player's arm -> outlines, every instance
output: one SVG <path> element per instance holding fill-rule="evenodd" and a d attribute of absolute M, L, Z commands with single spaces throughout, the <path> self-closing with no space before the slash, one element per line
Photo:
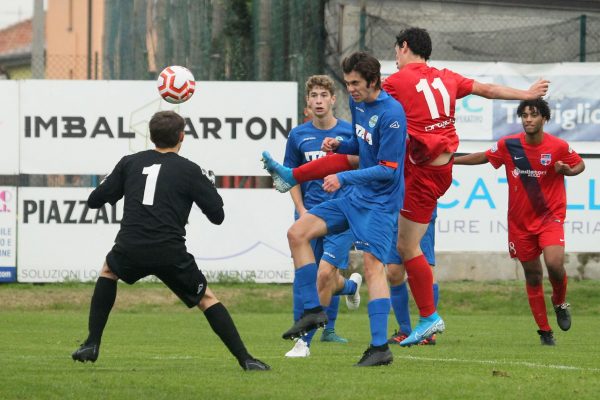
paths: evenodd
<path fill-rule="evenodd" d="M 224 216 L 223 201 L 216 189 L 213 182 L 208 178 L 200 167 L 196 165 L 194 168 L 198 169 L 193 172 L 191 185 L 192 197 L 194 201 L 210 222 L 216 225 L 220 225 L 224 220 Z"/>
<path fill-rule="evenodd" d="M 517 100 L 533 100 L 545 96 L 547 93 L 550 81 L 543 79 L 538 79 L 528 90 L 523 90 L 501 85 L 490 83 L 485 83 L 474 81 L 473 84 L 471 93 L 485 98 L 492 99 Z"/>
<path fill-rule="evenodd" d="M 478 165 L 488 163 L 489 161 L 487 157 L 486 152 L 475 152 L 477 153 L 466 154 L 468 155 L 459 156 L 454 158 L 454 165 Z"/>
<path fill-rule="evenodd" d="M 554 165 L 555 171 L 560 174 L 567 176 L 575 176 L 579 174 L 585 170 L 585 164 L 583 160 L 582 160 L 577 164 L 572 167 L 568 164 L 564 162 L 559 160 Z"/>
<path fill-rule="evenodd" d="M 113 205 L 124 196 L 123 178 L 122 173 L 124 159 L 121 159 L 110 174 L 103 179 L 99 186 L 92 191 L 89 196 L 87 202 L 89 208 L 96 209 L 100 208 L 108 202 Z"/>

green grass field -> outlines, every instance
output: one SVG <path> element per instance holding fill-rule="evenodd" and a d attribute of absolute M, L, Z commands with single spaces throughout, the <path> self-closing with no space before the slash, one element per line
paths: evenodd
<path fill-rule="evenodd" d="M 360 357 L 369 340 L 366 303 L 356 312 L 348 312 L 342 300 L 337 326 L 338 333 L 349 339 L 349 345 L 321 343 L 317 332 L 308 359 L 284 359 L 283 354 L 292 347 L 292 342 L 282 340 L 279 335 L 291 325 L 291 285 L 262 285 L 252 284 L 210 285 L 230 310 L 251 353 L 273 366 L 269 373 L 249 373 L 242 371 L 212 331 L 198 309 L 188 310 L 161 284 L 120 285 L 116 304 L 105 332 L 99 360 L 94 364 L 74 363 L 69 355 L 86 336 L 88 303 L 94 286 L 90 284 L 37 285 L 0 285 L 0 399 L 362 399 L 547 399 L 596 399 L 600 397 L 600 346 L 596 340 L 600 327 L 600 281 L 570 282 L 569 299 L 572 305 L 573 327 L 569 332 L 558 331 L 553 312 L 549 315 L 558 344 L 552 348 L 540 346 L 522 282 L 475 283 L 471 282 L 441 283 L 440 313 L 445 317 L 447 332 L 438 337 L 438 345 L 407 348 L 393 347 L 394 363 L 389 367 L 357 368 L 352 366 Z M 390 332 L 396 324 L 390 315 Z"/>

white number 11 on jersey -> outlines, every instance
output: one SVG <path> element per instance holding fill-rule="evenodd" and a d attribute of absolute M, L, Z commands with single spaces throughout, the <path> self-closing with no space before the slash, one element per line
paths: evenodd
<path fill-rule="evenodd" d="M 148 167 L 144 167 L 143 172 L 144 175 L 148 175 L 145 186 L 143 199 L 142 203 L 145 205 L 153 205 L 156 186 L 158 175 L 162 164 L 154 164 Z"/>
<path fill-rule="evenodd" d="M 444 110 L 445 117 L 450 115 L 450 98 L 449 94 L 442 81 L 438 76 L 432 82 L 430 87 L 426 79 L 420 79 L 419 83 L 416 86 L 417 92 L 423 92 L 426 100 L 432 119 L 440 118 L 440 114 L 431 88 L 436 89 L 441 93 Z"/>

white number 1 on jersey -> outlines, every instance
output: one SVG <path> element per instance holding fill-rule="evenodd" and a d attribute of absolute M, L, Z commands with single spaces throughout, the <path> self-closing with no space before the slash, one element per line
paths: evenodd
<path fill-rule="evenodd" d="M 419 83 L 416 86 L 417 92 L 423 92 L 426 101 L 430 112 L 431 118 L 434 119 L 441 117 L 432 91 L 430 87 L 436 89 L 441 93 L 444 110 L 445 117 L 450 115 L 450 98 L 449 94 L 442 81 L 438 76 L 432 82 L 431 87 L 428 83 L 426 79 L 420 79 Z"/>
<path fill-rule="evenodd" d="M 144 167 L 143 172 L 144 175 L 148 175 L 145 186 L 143 199 L 142 203 L 145 205 L 153 205 L 156 186 L 158 175 L 162 164 L 154 164 L 148 167 Z"/>

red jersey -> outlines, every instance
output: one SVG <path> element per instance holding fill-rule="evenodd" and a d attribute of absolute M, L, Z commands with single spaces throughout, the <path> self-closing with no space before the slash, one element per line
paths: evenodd
<path fill-rule="evenodd" d="M 386 78 L 382 85 L 383 89 L 402 104 L 406 114 L 410 157 L 414 163 L 421 164 L 428 163 L 444 152 L 456 152 L 459 142 L 455 127 L 455 103 L 457 99 L 467 96 L 472 92 L 473 80 L 446 69 L 439 70 L 424 63 L 409 63 L 400 70 Z"/>
<path fill-rule="evenodd" d="M 509 197 L 508 214 L 509 230 L 516 229 L 536 234 L 543 231 L 550 221 L 564 223 L 566 212 L 566 194 L 563 175 L 555 172 L 554 165 L 559 160 L 572 167 L 580 163 L 582 159 L 576 152 L 572 150 L 566 141 L 544 132 L 542 143 L 535 145 L 527 144 L 525 140 L 525 132 L 507 136 L 501 139 L 490 149 L 486 151 L 487 160 L 497 169 L 504 164 L 508 181 Z"/>

